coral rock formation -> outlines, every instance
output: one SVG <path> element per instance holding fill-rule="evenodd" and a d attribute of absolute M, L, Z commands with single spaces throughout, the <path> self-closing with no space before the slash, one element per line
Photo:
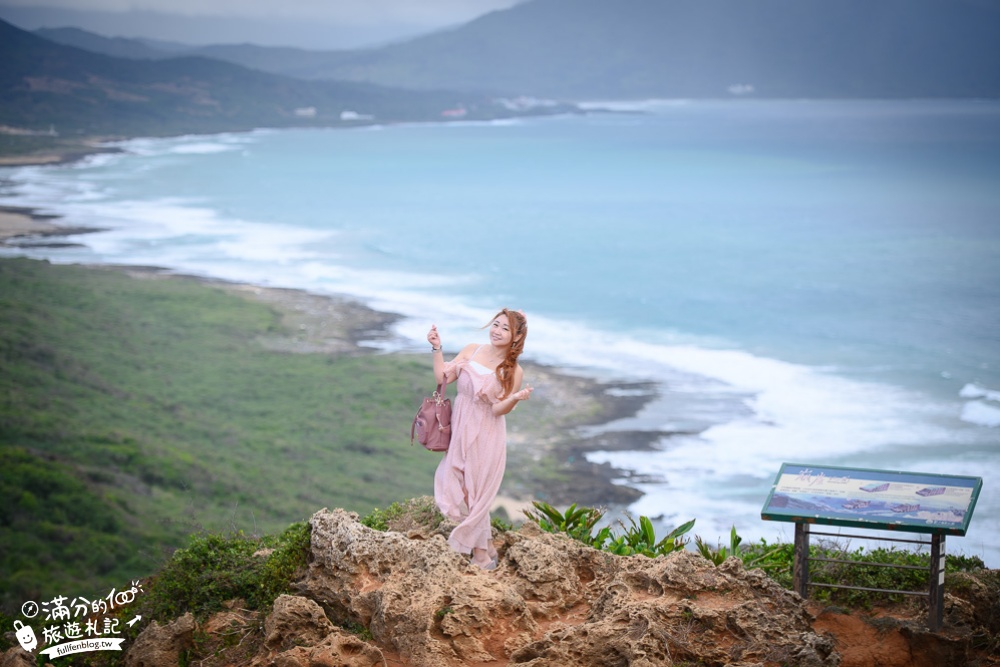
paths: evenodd
<path fill-rule="evenodd" d="M 623 558 L 602 553 L 564 536 L 545 533 L 530 525 L 503 537 L 500 569 L 484 573 L 449 548 L 441 534 L 419 539 L 372 530 L 359 523 L 355 515 L 339 510 L 322 510 L 312 517 L 312 562 L 301 584 L 301 594 L 323 606 L 335 622 L 365 625 L 377 644 L 389 647 L 408 663 L 421 667 L 461 666 L 487 663 L 551 667 L 567 665 L 667 665 L 687 662 L 708 665 L 759 665 L 768 663 L 814 667 L 834 667 L 840 662 L 831 640 L 814 633 L 802 601 L 757 571 L 748 571 L 734 558 L 717 567 L 694 553 L 682 552 L 654 559 L 638 556 Z"/>

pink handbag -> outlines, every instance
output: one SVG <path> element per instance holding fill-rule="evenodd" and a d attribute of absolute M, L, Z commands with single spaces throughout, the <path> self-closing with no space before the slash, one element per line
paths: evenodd
<path fill-rule="evenodd" d="M 447 451 L 450 443 L 451 429 L 451 401 L 446 396 L 446 383 L 441 383 L 431 397 L 425 397 L 414 419 L 411 429 L 411 446 L 415 438 L 428 451 L 441 452 Z"/>

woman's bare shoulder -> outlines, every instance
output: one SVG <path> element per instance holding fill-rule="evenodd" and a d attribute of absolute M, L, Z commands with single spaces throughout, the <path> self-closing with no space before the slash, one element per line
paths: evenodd
<path fill-rule="evenodd" d="M 455 358 L 457 360 L 464 360 L 471 359 L 475 352 L 479 346 L 474 343 L 470 343 L 465 346 L 458 354 Z"/>

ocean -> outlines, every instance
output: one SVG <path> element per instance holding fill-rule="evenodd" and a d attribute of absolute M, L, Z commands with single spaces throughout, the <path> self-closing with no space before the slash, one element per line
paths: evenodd
<path fill-rule="evenodd" d="M 36 207 L 71 224 L 107 230 L 74 238 L 82 246 L 7 248 L 1 254 L 43 257 L 55 262 L 153 265 L 205 276 L 355 296 L 374 307 L 406 315 L 397 328 L 403 350 L 426 350 L 425 331 L 435 323 L 448 350 L 485 337 L 478 328 L 502 305 L 526 310 L 530 323 L 525 357 L 605 380 L 653 380 L 658 394 L 637 417 L 600 428 L 664 431 L 655 452 L 592 452 L 590 459 L 641 473 L 642 497 L 629 511 L 655 518 L 661 534 L 691 517 L 704 540 L 727 542 L 731 525 L 747 540 L 791 540 L 792 525 L 761 521 L 759 512 L 782 462 L 982 476 L 984 485 L 967 536 L 948 538 L 948 552 L 979 556 L 1000 568 L 1000 149 L 1000 101 L 672 101 L 590 104 L 590 114 L 490 122 L 382 125 L 352 129 L 302 129 L 125 141 L 122 154 L 100 155 L 69 165 L 0 169 L 0 204 Z"/>

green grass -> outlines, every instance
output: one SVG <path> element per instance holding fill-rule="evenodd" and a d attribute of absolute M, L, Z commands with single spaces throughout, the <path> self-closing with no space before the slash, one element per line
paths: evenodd
<path fill-rule="evenodd" d="M 430 371 L 423 359 L 392 355 L 335 356 L 267 351 L 256 341 L 286 334 L 280 314 L 267 306 L 192 280 L 137 280 L 120 273 L 20 259 L 0 259 L 0 506 L 0 608 L 17 611 L 24 600 L 93 593 L 156 571 L 191 532 L 245 531 L 250 534 L 275 533 L 326 505 L 365 513 L 371 508 L 426 493 L 439 457 L 409 445 L 408 426 Z"/>

